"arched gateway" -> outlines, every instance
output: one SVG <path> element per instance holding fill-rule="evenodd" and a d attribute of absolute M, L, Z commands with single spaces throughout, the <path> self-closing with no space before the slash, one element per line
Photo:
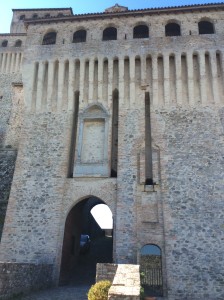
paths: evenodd
<path fill-rule="evenodd" d="M 79 202 L 74 206 L 72 208 L 68 214 L 65 223 L 61 262 L 60 277 L 60 284 L 70 283 L 74 284 L 82 282 L 90 283 L 94 283 L 96 270 L 96 264 L 99 262 L 111 263 L 113 259 L 112 257 L 113 249 L 113 230 L 106 225 L 100 227 L 91 212 L 93 208 L 103 203 L 106 206 L 104 201 L 96 197 L 91 196 L 84 199 Z"/>

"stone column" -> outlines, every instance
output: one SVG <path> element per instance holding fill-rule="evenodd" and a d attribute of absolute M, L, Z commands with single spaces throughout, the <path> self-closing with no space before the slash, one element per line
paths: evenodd
<path fill-rule="evenodd" d="M 181 61 L 181 55 L 180 53 L 176 53 L 175 56 L 175 62 L 176 78 L 176 99 L 177 105 L 181 105 L 182 103 L 182 78 Z"/>
<path fill-rule="evenodd" d="M 207 102 L 207 94 L 206 77 L 205 60 L 205 53 L 204 51 L 200 51 L 199 54 L 199 64 L 200 82 L 200 88 L 201 102 L 204 106 Z"/>
<path fill-rule="evenodd" d="M 74 111 L 74 88 L 75 72 L 75 61 L 72 59 L 70 59 L 69 62 L 69 77 L 68 94 L 68 110 L 70 111 Z"/>
<path fill-rule="evenodd" d="M 135 58 L 136 57 L 132 56 L 130 58 L 130 107 L 134 107 L 135 105 L 135 99 L 136 95 L 135 86 Z"/>
<path fill-rule="evenodd" d="M 169 107 L 170 97 L 170 78 L 169 61 L 169 56 L 166 52 L 163 57 L 164 67 L 164 100 L 165 106 Z"/>
<path fill-rule="evenodd" d="M 152 100 L 153 106 L 158 106 L 158 61 L 157 56 L 155 53 L 152 57 Z"/>
<path fill-rule="evenodd" d="M 124 58 L 122 57 L 123 58 L 119 58 L 119 103 L 121 106 L 124 105 Z"/>
<path fill-rule="evenodd" d="M 36 111 L 41 111 L 42 107 L 42 100 L 43 90 L 44 74 L 45 63 L 44 62 L 40 62 L 39 64 L 37 84 L 37 88 L 36 105 Z"/>

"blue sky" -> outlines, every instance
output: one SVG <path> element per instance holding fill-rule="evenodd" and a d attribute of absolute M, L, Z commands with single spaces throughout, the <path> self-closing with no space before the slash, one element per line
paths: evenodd
<path fill-rule="evenodd" d="M 128 6 L 129 9 L 136 9 L 157 7 L 172 6 L 185 5 L 192 4 L 215 3 L 221 3 L 222 1 L 217 0 L 213 1 L 193 0 L 171 0 L 168 2 L 164 0 L 108 0 L 84 0 L 80 1 L 76 0 L 40 0 L 36 1 L 20 0 L 1 0 L 0 9 L 0 33 L 8 33 L 10 29 L 10 24 L 12 16 L 12 8 L 43 8 L 68 7 L 72 7 L 74 14 L 86 13 L 95 12 L 103 12 L 105 8 L 112 6 L 116 3 L 124 6 Z"/>

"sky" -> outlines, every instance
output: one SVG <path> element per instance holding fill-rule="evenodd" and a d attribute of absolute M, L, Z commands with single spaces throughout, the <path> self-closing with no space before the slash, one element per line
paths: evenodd
<path fill-rule="evenodd" d="M 102 229 L 112 229 L 113 227 L 113 222 L 112 213 L 107 205 L 103 204 L 99 204 L 99 205 L 94 206 L 92 210 L 91 209 L 91 213 L 98 224 Z"/>
<path fill-rule="evenodd" d="M 205 1 L 201 0 L 169 0 L 171 1 L 160 0 L 102 0 L 44 0 L 32 1 L 28 0 L 1 0 L 0 5 L 0 33 L 9 33 L 11 20 L 12 16 L 12 9 L 31 8 L 56 8 L 72 7 L 74 14 L 90 13 L 99 12 L 103 12 L 107 8 L 112 6 L 118 3 L 119 5 L 126 6 L 130 9 L 136 9 L 151 8 L 160 7 L 175 6 L 196 4 L 213 3 L 220 3 L 223 1 L 215 0 L 209 0 Z"/>

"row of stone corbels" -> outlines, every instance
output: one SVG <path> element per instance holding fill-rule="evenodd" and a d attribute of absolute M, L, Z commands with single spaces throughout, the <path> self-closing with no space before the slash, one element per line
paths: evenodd
<path fill-rule="evenodd" d="M 221 80 L 223 80 L 223 71 L 224 61 L 223 54 L 215 50 L 207 52 L 201 50 L 196 52 L 178 53 L 168 53 L 136 56 L 106 59 L 108 65 L 107 74 L 105 74 L 105 58 L 101 57 L 95 58 L 66 59 L 60 60 L 41 61 L 33 63 L 32 65 L 24 65 L 25 90 L 25 99 L 27 110 L 39 111 L 52 111 L 52 101 L 56 102 L 55 107 L 56 111 L 69 110 L 74 110 L 74 92 L 78 90 L 81 108 L 87 105 L 97 101 L 110 108 L 114 89 L 117 88 L 119 92 L 119 105 L 129 108 L 134 107 L 144 106 L 144 95 L 147 90 L 150 94 L 151 105 L 155 107 L 168 107 L 173 105 L 170 98 L 170 56 L 174 57 L 175 65 L 175 80 L 176 106 L 180 106 L 185 105 L 189 106 L 204 105 L 208 105 L 206 90 L 206 65 L 205 58 L 208 53 L 211 73 L 211 81 L 214 104 L 219 104 L 223 101 L 222 96 L 218 94 L 218 73 L 217 69 L 218 57 L 220 58 L 221 72 Z M 198 61 L 199 69 L 200 103 L 196 103 L 194 93 L 194 68 L 193 57 L 196 56 Z M 187 68 L 187 83 L 184 83 L 182 77 L 182 57 L 185 57 Z M 140 70 L 140 85 L 137 87 L 136 72 L 136 59 L 140 60 L 141 64 Z M 183 83 L 187 85 L 188 97 L 187 103 L 183 103 L 182 98 Z M 159 69 L 158 60 L 162 58 L 163 78 L 159 78 Z M 118 61 L 118 78 L 115 78 L 114 71 L 114 60 Z M 76 76 L 77 61 L 80 63 L 79 68 L 79 77 Z M 147 59 L 151 59 L 151 70 L 148 70 Z M 55 83 L 55 75 L 56 63 L 58 70 L 58 77 Z M 46 100 L 43 99 L 44 89 L 47 91 Z M 128 61 L 128 75 L 125 66 L 125 61 Z M 161 98 L 159 92 L 162 88 L 164 97 Z M 53 99 L 55 90 L 57 90 L 56 99 Z M 87 64 L 88 62 L 88 76 L 86 75 Z M 95 80 L 95 75 L 97 71 L 97 80 Z M 150 78 L 146 75 L 151 72 Z M 95 70 L 96 62 L 97 60 L 97 70 Z M 97 89 L 97 98 L 96 96 L 95 89 Z M 68 74 L 66 76 L 66 65 Z M 105 95 L 105 85 L 107 86 Z"/>
<path fill-rule="evenodd" d="M 20 69 L 22 62 L 23 54 L 20 52 L 2 52 L 4 53 L 0 53 L 0 73 L 16 73 L 20 71 Z"/>

